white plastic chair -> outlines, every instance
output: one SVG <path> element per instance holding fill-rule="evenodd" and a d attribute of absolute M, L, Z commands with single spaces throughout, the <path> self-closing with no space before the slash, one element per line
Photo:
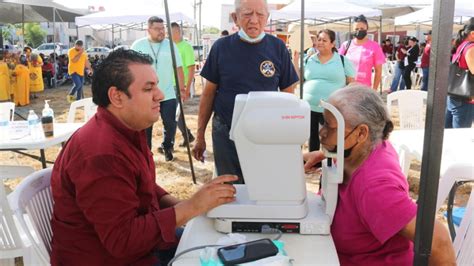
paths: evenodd
<path fill-rule="evenodd" d="M 7 113 L 9 117 L 9 121 L 14 121 L 15 109 L 15 103 L 11 102 L 1 102 L 0 105 L 0 116 L 7 115 Z"/>
<path fill-rule="evenodd" d="M 6 194 L 3 179 L 19 177 L 28 175 L 34 171 L 33 168 L 25 166 L 0 166 L 0 242 L 0 265 L 14 265 L 14 258 L 19 257 L 23 257 L 23 261 L 24 265 L 28 265 L 32 264 L 33 260 L 32 256 L 33 252 L 31 244 L 23 232 L 19 230 L 13 216 L 13 213 L 10 207 Z"/>
<path fill-rule="evenodd" d="M 453 243 L 458 265 L 474 265 L 474 195 L 474 190 L 471 194 L 467 204 L 464 216 L 459 227 L 455 232 L 454 244 Z M 474 164 L 454 164 L 443 172 L 440 177 L 437 204 L 437 209 L 438 211 L 449 194 L 449 200 L 448 205 L 453 202 L 455 190 L 458 182 L 474 181 Z M 454 230 L 454 227 L 451 223 L 450 230 Z M 450 193 L 450 192 L 454 186 L 454 190 Z"/>
<path fill-rule="evenodd" d="M 38 253 L 45 264 L 49 264 L 50 259 L 52 234 L 51 224 L 51 220 L 53 208 L 53 201 L 50 182 L 52 170 L 51 168 L 46 168 L 33 173 L 25 178 L 18 186 L 13 193 L 11 201 L 12 208 L 21 226 L 27 235 L 37 253 Z M 36 240 L 32 233 L 31 233 L 23 214 L 26 213 L 31 221 L 35 232 L 38 237 Z"/>
<path fill-rule="evenodd" d="M 382 89 L 386 89 L 390 88 L 394 75 L 394 73 L 392 69 L 390 61 L 388 61 L 382 65 Z"/>
<path fill-rule="evenodd" d="M 424 128 L 425 117 L 425 113 L 426 107 L 424 103 L 427 98 L 427 92 L 418 90 L 404 90 L 391 93 L 387 95 L 387 108 L 390 116 L 391 112 L 392 102 L 396 100 L 398 101 L 398 108 L 400 125 L 400 129 L 420 129 Z"/>
<path fill-rule="evenodd" d="M 87 122 L 97 111 L 97 105 L 93 103 L 92 98 L 85 98 L 80 100 L 71 103 L 67 119 L 67 123 L 74 123 L 77 109 L 82 108 L 84 108 L 84 122 Z"/>

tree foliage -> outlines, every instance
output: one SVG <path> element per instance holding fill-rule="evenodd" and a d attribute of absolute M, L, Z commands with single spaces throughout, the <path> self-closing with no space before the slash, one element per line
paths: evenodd
<path fill-rule="evenodd" d="M 6 24 L 2 26 L 2 34 L 4 41 L 11 41 L 12 35 L 11 31 L 15 29 L 15 27 L 11 24 Z"/>
<path fill-rule="evenodd" d="M 25 26 L 25 42 L 30 45 L 34 47 L 36 47 L 43 43 L 47 33 L 41 28 L 39 23 L 26 23 Z"/>
<path fill-rule="evenodd" d="M 218 28 L 214 27 L 204 27 L 202 33 L 207 34 L 219 34 L 220 32 L 220 30 Z"/>

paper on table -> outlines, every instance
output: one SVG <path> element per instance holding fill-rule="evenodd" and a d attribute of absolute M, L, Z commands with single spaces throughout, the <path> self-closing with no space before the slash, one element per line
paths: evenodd
<path fill-rule="evenodd" d="M 18 139 L 20 139 L 29 136 L 30 133 L 27 121 L 12 121 L 10 124 L 9 139 L 13 140 Z"/>

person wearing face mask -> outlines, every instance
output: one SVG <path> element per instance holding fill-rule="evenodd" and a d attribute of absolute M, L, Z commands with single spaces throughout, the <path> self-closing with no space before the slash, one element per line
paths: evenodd
<path fill-rule="evenodd" d="M 355 84 L 336 91 L 330 96 L 328 102 L 337 108 L 344 118 L 345 124 L 344 182 L 338 186 L 338 201 L 331 228 L 331 232 L 341 265 L 413 265 L 414 251 L 413 244 L 415 236 L 417 205 L 410 197 L 408 183 L 400 168 L 397 154 L 388 139 L 389 135 L 393 128 L 383 101 L 377 93 L 360 84 Z M 437 220 L 434 226 L 430 265 L 455 265 L 455 254 L 449 234 L 445 226 Z M 320 131 L 321 144 L 325 150 L 336 151 L 338 125 L 334 116 L 325 109 L 324 114 L 324 125 Z M 311 171 L 317 163 L 324 159 L 324 152 L 315 151 L 304 155 L 306 171 Z"/>
<path fill-rule="evenodd" d="M 356 74 L 355 81 L 366 85 L 376 90 L 380 85 L 382 74 L 382 65 L 385 63 L 386 59 L 381 47 L 375 42 L 369 39 L 367 35 L 368 23 L 364 15 L 359 16 L 354 18 L 354 39 L 344 42 L 339 49 L 339 53 L 345 55 L 353 64 L 356 70 Z M 372 69 L 375 69 L 375 75 L 372 82 Z"/>
<path fill-rule="evenodd" d="M 266 0 L 235 0 L 235 12 L 231 14 L 236 24 L 240 29 L 238 32 L 227 37 L 218 39 L 213 45 L 200 75 L 207 80 L 200 101 L 198 120 L 198 128 L 195 145 L 193 150 L 194 156 L 197 160 L 203 161 L 206 148 L 205 131 L 212 114 L 214 113 L 212 135 L 214 158 L 217 175 L 230 174 L 239 176 L 239 183 L 244 183 L 244 180 L 234 142 L 229 137 L 236 94 L 245 94 L 251 91 L 280 91 L 293 93 L 298 77 L 291 61 L 289 53 L 284 43 L 276 37 L 265 34 L 264 29 L 267 23 L 269 14 Z"/>
<path fill-rule="evenodd" d="M 405 68 L 404 68 L 402 76 L 406 86 L 406 89 L 410 90 L 412 85 L 411 76 L 411 72 L 415 69 L 418 58 L 420 51 L 418 44 L 417 45 L 418 40 L 414 37 L 409 37 L 408 40 L 408 46 L 404 49 L 400 50 L 407 56 L 404 59 L 404 64 Z"/>

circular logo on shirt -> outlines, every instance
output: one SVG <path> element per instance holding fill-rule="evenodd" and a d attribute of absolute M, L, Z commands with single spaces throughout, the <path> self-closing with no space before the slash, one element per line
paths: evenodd
<path fill-rule="evenodd" d="M 36 80 L 38 77 L 36 73 L 30 73 L 30 75 L 29 75 L 31 80 Z"/>
<path fill-rule="evenodd" d="M 275 68 L 273 62 L 266 60 L 261 63 L 260 68 L 261 73 L 266 77 L 273 77 L 275 73 Z"/>

